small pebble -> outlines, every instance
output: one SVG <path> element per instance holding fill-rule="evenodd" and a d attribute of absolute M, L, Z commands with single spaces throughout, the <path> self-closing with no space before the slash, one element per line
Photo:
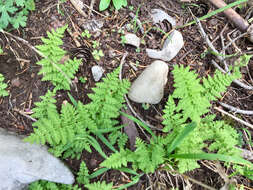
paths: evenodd
<path fill-rule="evenodd" d="M 100 80 L 102 78 L 104 71 L 105 70 L 101 67 L 96 65 L 97 66 L 93 66 L 91 69 L 93 77 L 96 82 Z"/>
<path fill-rule="evenodd" d="M 125 35 L 125 41 L 126 39 L 125 43 L 131 45 L 135 46 L 135 47 L 139 48 L 140 44 L 140 38 L 135 35 L 136 34 L 129 33 Z"/>

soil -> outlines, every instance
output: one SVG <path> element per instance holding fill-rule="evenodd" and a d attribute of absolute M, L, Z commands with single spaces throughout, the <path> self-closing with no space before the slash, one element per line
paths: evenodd
<path fill-rule="evenodd" d="M 91 71 L 92 65 L 101 65 L 107 74 L 118 66 L 124 52 L 128 52 L 123 71 L 123 78 L 128 78 L 131 82 L 148 65 L 154 61 L 145 54 L 145 48 L 161 48 L 163 34 L 151 29 L 145 37 L 138 29 L 136 35 L 143 38 L 145 43 L 140 45 L 140 52 L 134 47 L 122 44 L 120 30 L 124 30 L 125 24 L 130 24 L 134 21 L 128 14 L 138 12 L 138 18 L 142 22 L 145 32 L 153 26 L 149 14 L 152 8 L 159 8 L 165 11 L 177 20 L 177 25 L 182 25 L 192 20 L 191 11 L 195 16 L 200 17 L 216 9 L 212 5 L 203 1 L 192 1 L 192 3 L 183 3 L 177 0 L 160 0 L 154 1 L 128 0 L 128 7 L 116 11 L 112 8 L 99 14 L 91 11 L 90 18 L 85 18 L 81 16 L 69 1 L 61 4 L 56 0 L 43 0 L 36 3 L 36 10 L 30 13 L 26 27 L 10 31 L 14 35 L 23 39 L 33 46 L 41 44 L 41 37 L 46 37 L 46 31 L 68 24 L 71 32 L 65 32 L 63 48 L 68 51 L 77 46 L 75 39 L 82 45 L 91 45 L 93 40 L 97 40 L 100 44 L 100 49 L 103 50 L 105 56 L 98 61 L 93 59 L 85 60 L 76 77 L 82 76 L 87 78 L 87 83 L 77 83 L 78 90 L 71 89 L 71 93 L 74 98 L 85 103 L 89 102 L 87 94 L 92 92 L 91 88 L 95 86 Z M 8 85 L 9 96 L 0 99 L 0 107 L 1 127 L 20 134 L 28 135 L 33 131 L 32 120 L 21 114 L 25 112 L 28 116 L 35 103 L 41 100 L 38 98 L 54 87 L 49 82 L 41 82 L 42 76 L 38 75 L 40 67 L 35 63 L 41 58 L 30 47 L 13 37 L 0 33 L 0 46 L 4 49 L 4 54 L 0 55 L 0 71 L 4 76 Z M 213 73 L 215 69 L 211 64 L 211 60 L 217 60 L 215 56 L 208 54 L 202 58 L 203 53 L 209 48 L 201 36 L 197 25 L 192 25 L 179 29 L 183 35 L 185 44 L 183 48 L 175 58 L 168 63 L 170 70 L 174 64 L 182 64 L 190 67 L 201 77 Z M 240 34 L 235 28 L 221 13 L 202 21 L 203 28 L 219 52 L 222 48 L 221 38 L 226 43 Z M 190 180 L 187 185 L 181 177 L 158 171 L 154 174 L 149 176 L 143 176 L 137 184 L 129 189 L 147 189 L 153 183 L 154 189 L 172 189 L 172 184 L 180 189 L 206 189 Z M 173 92 L 173 86 L 172 74 L 169 75 L 164 97 L 160 103 L 145 110 L 141 105 L 131 102 L 135 110 L 144 120 L 161 128 L 161 114 L 169 94 Z M 232 84 L 224 95 L 221 101 L 235 107 L 245 110 L 253 110 L 253 92 Z M 224 180 L 215 172 L 200 163 L 201 168 L 187 173 L 189 177 L 217 189 L 224 185 Z M 74 173 L 78 171 L 80 162 L 84 160 L 91 172 L 95 170 L 103 160 L 94 150 L 93 154 L 84 152 L 80 160 L 64 160 L 67 165 Z M 227 49 L 226 54 L 234 54 L 239 50 L 243 53 L 252 53 L 253 45 L 246 38 L 242 38 Z M 91 20 L 99 20 L 103 21 L 103 27 L 97 32 L 90 31 L 92 35 L 90 39 L 80 36 L 84 30 L 81 26 Z M 107 180 L 118 186 L 128 180 L 116 171 L 110 171 L 95 180 Z M 251 60 L 248 66 L 242 69 L 242 80 L 246 83 L 253 85 L 253 61 Z M 56 97 L 58 108 L 64 100 L 70 101 L 65 91 L 59 91 Z M 236 178 L 237 183 L 249 187 L 253 187 L 253 182 L 241 177 Z M 252 129 L 246 127 L 239 123 L 232 121 L 240 133 L 246 135 L 243 131 L 245 127 L 252 135 Z M 253 123 L 253 116 L 237 114 L 240 118 L 249 123 Z M 244 18 L 249 7 L 242 9 L 236 9 Z M 227 59 L 227 64 L 232 65 L 238 56 Z M 166 33 L 170 30 L 170 26 L 161 24 Z M 135 64 L 138 69 L 135 73 L 130 63 Z M 90 0 L 82 0 L 83 4 L 90 5 Z M 213 110 L 217 117 L 224 118 L 221 114 Z M 94 10 L 98 11 L 98 0 L 94 5 Z M 246 143 L 245 149 L 251 149 L 250 145 Z M 83 9 L 88 15 L 89 9 Z M 216 102 L 213 106 L 219 106 Z M 248 138 L 243 136 L 244 141 Z"/>

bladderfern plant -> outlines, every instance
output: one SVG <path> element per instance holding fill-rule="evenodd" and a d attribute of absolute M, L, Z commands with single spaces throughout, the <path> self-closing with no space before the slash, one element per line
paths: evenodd
<path fill-rule="evenodd" d="M 38 119 L 33 124 L 34 128 L 34 132 L 28 137 L 25 140 L 29 142 L 34 142 L 42 144 L 48 143 L 51 147 L 50 151 L 59 157 L 64 153 L 64 157 L 75 157 L 79 158 L 83 150 L 91 152 L 90 145 L 94 142 L 91 134 L 100 134 L 104 131 L 106 132 L 113 131 L 118 128 L 115 128 L 118 123 L 116 119 L 119 115 L 119 111 L 122 107 L 124 102 L 124 95 L 126 94 L 129 87 L 129 82 L 126 80 L 121 81 L 117 78 L 120 69 L 116 69 L 113 73 L 108 74 L 106 78 L 103 78 L 103 82 L 97 83 L 95 88 L 93 88 L 94 94 L 88 94 L 92 101 L 88 104 L 84 105 L 79 101 L 75 107 L 68 103 L 62 105 L 61 111 L 59 114 L 55 105 L 56 100 L 52 97 L 55 96 L 55 92 L 48 91 L 46 95 L 42 97 L 42 101 L 34 104 L 38 106 L 33 109 L 34 114 L 32 116 Z M 121 144 L 127 141 L 122 137 Z"/>
<path fill-rule="evenodd" d="M 7 96 L 10 94 L 6 91 L 7 85 L 7 84 L 2 81 L 4 81 L 4 77 L 1 73 L 0 76 L 0 98 L 2 95 L 2 97 Z"/>
<path fill-rule="evenodd" d="M 239 143 L 238 138 L 238 134 L 235 129 L 230 126 L 223 121 L 215 121 L 215 116 L 208 114 L 211 105 L 210 101 L 215 100 L 221 96 L 220 93 L 225 91 L 227 86 L 229 86 L 234 79 L 240 78 L 240 72 L 237 66 L 232 75 L 225 75 L 218 71 L 211 77 L 206 78 L 201 81 L 193 71 L 190 71 L 189 67 L 175 66 L 172 72 L 174 76 L 174 82 L 175 91 L 168 98 L 164 111 L 163 132 L 168 134 L 156 137 L 151 133 L 153 137 L 149 143 L 147 143 L 140 139 L 136 139 L 136 151 L 131 151 L 128 149 L 122 149 L 118 152 L 114 153 L 99 165 L 107 168 L 118 169 L 126 166 L 130 162 L 135 170 L 139 169 L 146 173 L 154 172 L 162 164 L 167 163 L 180 172 L 190 171 L 199 167 L 197 161 L 204 158 L 209 159 L 219 159 L 225 161 L 229 160 L 227 156 L 233 156 L 244 162 L 240 158 L 240 151 L 234 147 Z M 210 154 L 205 154 L 204 149 Z M 219 153 L 216 155 L 211 153 Z"/>
<path fill-rule="evenodd" d="M 54 86 L 55 86 L 55 90 L 59 90 L 61 89 L 66 90 L 70 90 L 70 87 L 71 81 L 74 77 L 74 75 L 78 70 L 79 66 L 81 63 L 81 59 L 78 59 L 74 58 L 73 60 L 69 58 L 62 63 L 62 61 L 66 55 L 66 51 L 59 47 L 64 44 L 61 38 L 63 38 L 63 34 L 67 27 L 67 24 L 66 26 L 59 28 L 54 31 L 53 29 L 52 32 L 47 32 L 48 38 L 42 38 L 43 45 L 39 45 L 35 47 L 42 53 L 42 54 L 44 58 L 35 64 L 41 65 L 42 67 L 39 73 L 37 74 L 42 74 L 43 76 L 42 81 L 51 81 Z"/>

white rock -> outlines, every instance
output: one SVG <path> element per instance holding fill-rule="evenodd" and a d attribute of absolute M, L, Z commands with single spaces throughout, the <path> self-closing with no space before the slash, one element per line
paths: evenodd
<path fill-rule="evenodd" d="M 66 166 L 58 159 L 49 153 L 47 151 L 46 147 L 28 143 L 23 142 L 21 138 L 15 135 L 7 133 L 6 131 L 0 128 L 0 190 L 20 190 L 27 186 L 30 183 L 41 179 L 50 181 L 58 183 L 70 184 L 74 184 L 74 176 Z"/>
<path fill-rule="evenodd" d="M 140 75 L 133 83 L 128 94 L 128 96 L 131 100 L 136 102 L 139 103 L 145 103 L 156 104 L 160 102 L 163 97 L 164 93 L 164 87 L 167 81 L 168 69 L 168 67 L 166 63 L 162 61 L 156 60 L 158 61 L 155 61 L 143 71 Z"/>
<path fill-rule="evenodd" d="M 105 70 L 101 67 L 96 65 L 97 66 L 93 66 L 91 69 L 93 77 L 96 82 L 100 80 L 103 75 L 104 71 Z"/>
<path fill-rule="evenodd" d="M 140 45 L 140 38 L 136 36 L 136 35 L 131 33 L 127 33 L 125 36 L 125 41 L 126 39 L 125 43 L 131 45 L 132 45 L 138 48 Z"/>
<path fill-rule="evenodd" d="M 169 61 L 175 57 L 181 49 L 183 47 L 184 43 L 182 34 L 179 31 L 175 30 L 171 33 L 171 34 L 166 40 L 163 46 L 163 50 L 147 49 L 146 50 L 147 55 L 151 58 L 158 59 L 160 59 L 164 61 Z"/>
<path fill-rule="evenodd" d="M 167 14 L 167 13 L 160 9 L 152 9 L 151 12 L 151 16 L 153 20 L 154 24 L 161 22 L 164 20 L 167 20 L 172 26 L 172 27 L 176 26 L 176 20 L 172 17 Z"/>

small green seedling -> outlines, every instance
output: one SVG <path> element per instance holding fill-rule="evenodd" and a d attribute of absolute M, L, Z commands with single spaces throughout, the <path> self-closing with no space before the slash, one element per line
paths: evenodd
<path fill-rule="evenodd" d="M 125 36 L 121 36 L 121 41 L 119 42 L 123 45 L 127 44 L 126 43 L 126 37 Z"/>
<path fill-rule="evenodd" d="M 134 9 L 134 7 L 132 6 L 128 6 L 129 10 L 133 11 Z"/>
<path fill-rule="evenodd" d="M 150 108 L 150 104 L 146 103 L 142 103 L 142 107 L 144 110 L 148 110 Z"/>
<path fill-rule="evenodd" d="M 91 35 L 87 29 L 85 31 L 81 33 L 82 38 L 83 37 L 87 37 L 88 39 L 92 36 Z"/>
<path fill-rule="evenodd" d="M 99 61 L 101 57 L 105 56 L 104 55 L 103 51 L 101 50 L 94 50 L 92 53 L 93 56 L 95 60 Z"/>
<path fill-rule="evenodd" d="M 112 1 L 113 5 L 114 6 L 116 10 L 118 10 L 124 6 L 127 6 L 127 0 L 105 0 L 100 0 L 99 9 L 99 11 L 103 11 L 107 9 L 109 6 L 111 2 Z"/>
<path fill-rule="evenodd" d="M 0 55 L 3 54 L 3 51 L 1 47 L 0 48 Z"/>
<path fill-rule="evenodd" d="M 92 46 L 95 50 L 98 46 L 99 48 L 99 44 L 100 45 L 98 41 L 94 40 L 93 42 L 92 40 Z"/>
<path fill-rule="evenodd" d="M 87 77 L 79 77 L 79 81 L 84 84 L 85 82 L 86 84 L 87 78 Z"/>

